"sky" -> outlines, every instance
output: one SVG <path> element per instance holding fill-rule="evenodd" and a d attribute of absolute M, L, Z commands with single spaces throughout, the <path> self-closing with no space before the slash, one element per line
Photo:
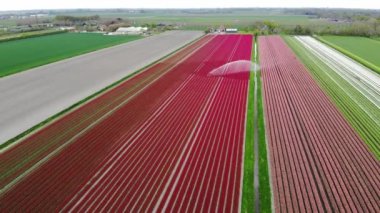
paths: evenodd
<path fill-rule="evenodd" d="M 0 5 L 0 11 L 9 10 L 21 10 L 44 9 L 61 9 L 84 8 L 217 8 L 240 7 L 309 7 L 336 8 L 351 8 L 374 9 L 380 9 L 380 0 L 192 0 L 188 1 L 180 0 L 106 0 L 4 0 Z"/>

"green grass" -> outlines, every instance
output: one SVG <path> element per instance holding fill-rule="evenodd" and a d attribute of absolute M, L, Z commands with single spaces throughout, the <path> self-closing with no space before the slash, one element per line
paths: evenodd
<path fill-rule="evenodd" d="M 371 102 L 366 98 L 354 87 L 328 66 L 322 61 L 314 56 L 294 38 L 286 35 L 284 38 L 287 43 L 293 50 L 298 57 L 308 69 L 314 78 L 330 98 L 351 125 L 358 133 L 363 140 L 379 160 L 380 158 L 380 128 L 375 121 L 380 119 L 380 110 Z"/>
<path fill-rule="evenodd" d="M 260 186 L 259 190 L 260 194 L 260 212 L 266 213 L 267 211 L 268 213 L 272 212 L 272 206 L 271 199 L 272 197 L 270 185 L 269 170 L 269 164 L 267 156 L 267 149 L 266 138 L 264 118 L 264 113 L 263 106 L 264 106 L 262 94 L 262 90 L 261 75 L 259 71 L 258 76 L 259 79 L 258 84 L 258 120 L 259 142 L 259 182 Z"/>
<path fill-rule="evenodd" d="M 243 186 L 242 205 L 242 212 L 254 212 L 255 206 L 254 176 L 254 136 L 254 99 L 255 77 L 253 71 L 250 76 L 248 98 L 247 120 L 246 127 L 246 140 L 245 145 L 244 168 Z M 257 72 L 258 86 L 257 98 L 258 104 L 258 114 L 259 154 L 259 182 L 260 204 L 260 212 L 272 212 L 271 199 L 271 193 L 267 155 L 265 132 L 264 119 L 263 103 L 261 85 L 261 78 L 260 71 Z M 254 61 L 254 54 L 252 54 L 252 61 Z"/>
<path fill-rule="evenodd" d="M 356 60 L 366 66 L 372 69 L 380 74 L 380 42 L 376 40 L 368 38 L 362 37 L 338 36 L 322 36 L 318 38 L 323 42 L 333 47 L 339 51 Z"/>
<path fill-rule="evenodd" d="M 0 77 L 16 73 L 28 69 L 53 62 L 86 53 L 107 47 L 135 40 L 141 38 L 141 36 L 105 36 L 100 34 L 86 33 L 66 33 L 62 34 L 59 34 L 25 39 L 0 43 Z"/>
<path fill-rule="evenodd" d="M 245 148 L 244 165 L 243 190 L 242 201 L 242 212 L 251 212 L 255 209 L 254 192 L 254 88 L 255 84 L 254 79 L 254 75 L 255 74 L 251 73 L 249 82 L 248 105 L 247 113 L 246 134 Z"/>

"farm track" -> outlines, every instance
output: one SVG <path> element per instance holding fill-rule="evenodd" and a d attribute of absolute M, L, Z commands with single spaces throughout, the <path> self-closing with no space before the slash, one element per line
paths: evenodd
<path fill-rule="evenodd" d="M 380 165 L 374 156 L 316 83 L 306 69 L 297 59 L 281 38 L 277 36 L 259 37 L 259 50 L 263 82 L 266 123 L 266 128 L 270 152 L 270 160 L 275 211 L 280 212 L 354 211 L 379 212 L 380 208 L 379 204 L 380 188 L 378 184 L 380 177 Z"/>
<path fill-rule="evenodd" d="M 8 190 L 1 195 L 0 199 L 6 208 L 37 211 L 42 210 L 84 211 L 115 210 L 127 209 L 131 211 L 146 210 L 172 210 L 176 211 L 191 210 L 239 211 L 240 205 L 242 158 L 247 90 L 248 86 L 248 73 L 242 73 L 229 77 L 211 77 L 207 74 L 213 69 L 234 60 L 250 60 L 252 36 L 231 35 L 225 36 L 207 37 L 193 45 L 197 47 L 204 44 L 200 49 L 167 72 L 160 78 L 148 86 L 90 129 L 80 135 L 71 143 Z M 61 134 L 55 128 L 49 133 L 42 131 L 32 137 L 41 137 L 41 142 L 46 137 L 56 138 Z M 126 89 L 137 83 L 133 82 L 129 85 L 114 91 L 120 91 L 107 99 L 103 98 L 105 104 L 124 94 Z M 16 152 L 24 142 L 5 153 L 17 152 L 10 160 L 16 158 L 23 159 L 27 150 Z M 39 158 L 28 164 L 32 165 L 55 149 L 50 148 Z M 83 118 L 93 114 L 93 110 L 87 109 Z M 173 63 L 182 58 L 176 54 Z M 62 144 L 69 140 L 68 136 L 62 139 Z M 18 172 L 26 171 L 29 167 L 25 167 Z M 145 70 L 146 78 L 151 76 Z M 154 67 L 154 74 L 159 70 Z M 134 89 L 130 94 L 137 94 Z M 82 119 L 77 119 L 72 124 L 76 123 Z M 90 124 L 83 124 L 83 129 Z M 184 50 L 190 52 L 191 47 Z M 72 134 L 79 133 L 75 129 Z"/>

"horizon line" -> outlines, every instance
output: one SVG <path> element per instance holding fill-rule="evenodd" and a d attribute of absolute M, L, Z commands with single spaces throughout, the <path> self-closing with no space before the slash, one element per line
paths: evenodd
<path fill-rule="evenodd" d="M 196 9 L 200 10 L 215 9 L 321 9 L 334 10 L 332 9 L 341 10 L 363 10 L 380 11 L 380 8 L 361 8 L 329 7 L 203 7 L 199 8 L 195 7 L 188 7 L 180 8 L 182 7 L 174 8 L 143 8 L 145 7 L 138 8 L 117 7 L 113 8 L 46 8 L 40 9 L 42 8 L 36 9 L 17 9 L 1 10 L 0 8 L 0 12 L 19 12 L 34 11 L 55 10 L 119 10 L 117 9 L 126 10 L 189 10 Z"/>

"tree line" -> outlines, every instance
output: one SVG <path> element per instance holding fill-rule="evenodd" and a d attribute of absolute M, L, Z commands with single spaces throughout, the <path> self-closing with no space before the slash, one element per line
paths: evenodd
<path fill-rule="evenodd" d="M 95 20 L 99 20 L 100 18 L 100 16 L 99 15 L 87 16 L 75 16 L 61 15 L 57 15 L 55 18 L 56 21 L 62 21 L 68 23 L 66 22 L 74 23 L 90 21 Z"/>
<path fill-rule="evenodd" d="M 311 35 L 315 34 L 320 35 L 339 35 L 352 36 L 375 37 L 380 36 L 380 17 L 375 19 L 370 19 L 366 21 L 345 22 L 315 25 L 311 24 L 299 25 L 301 24 L 293 25 L 281 25 L 275 22 L 271 21 L 259 21 L 255 22 L 249 26 L 243 27 L 241 31 L 252 32 L 259 35 L 276 34 L 306 35 Z"/>

